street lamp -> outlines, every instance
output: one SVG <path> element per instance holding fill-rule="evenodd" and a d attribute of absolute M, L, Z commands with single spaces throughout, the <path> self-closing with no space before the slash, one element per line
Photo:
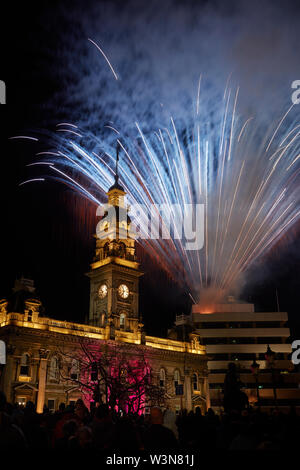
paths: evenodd
<path fill-rule="evenodd" d="M 259 393 L 258 378 L 258 374 L 260 365 L 256 362 L 256 358 L 254 357 L 253 363 L 252 363 L 250 367 L 251 367 L 252 374 L 254 375 L 256 383 L 257 401 L 258 404 L 259 402 Z"/>
<path fill-rule="evenodd" d="M 265 358 L 269 367 L 271 371 L 272 381 L 273 389 L 273 393 L 276 406 L 277 404 L 277 399 L 276 386 L 274 378 L 274 369 L 275 357 L 276 353 L 275 352 L 271 350 L 270 346 L 268 344 L 267 350 L 265 354 Z"/>

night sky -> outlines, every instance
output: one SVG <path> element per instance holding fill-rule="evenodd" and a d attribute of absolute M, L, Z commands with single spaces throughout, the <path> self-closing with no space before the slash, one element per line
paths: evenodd
<path fill-rule="evenodd" d="M 165 44 L 171 44 L 172 21 L 178 26 L 173 35 L 178 37 L 178 44 L 170 47 L 168 59 L 178 72 L 178 84 L 183 90 L 186 81 L 182 59 L 187 44 L 186 31 L 191 23 L 195 9 L 207 24 L 207 43 L 203 43 L 204 32 L 199 33 L 199 43 L 193 40 L 194 51 L 200 47 L 199 60 L 207 69 L 209 74 L 220 69 L 225 77 L 228 72 L 238 70 L 248 99 L 244 99 L 243 105 L 255 107 L 255 102 L 265 99 L 265 105 L 275 101 L 276 91 L 286 86 L 286 95 L 290 94 L 290 82 L 299 78 L 299 57 L 295 48 L 300 34 L 295 26 L 295 18 L 299 18 L 299 12 L 292 2 L 286 2 L 283 14 L 277 2 L 253 2 L 250 16 L 245 2 L 223 2 L 167 1 L 160 16 L 156 8 L 159 2 L 147 2 L 147 9 L 141 8 L 144 2 L 100 1 L 63 2 L 63 8 L 57 1 L 35 3 L 26 2 L 8 7 L 5 21 L 10 26 L 1 39 L 2 54 L 0 79 L 6 81 L 8 105 L 0 106 L 1 134 L 1 266 L 0 297 L 8 297 L 16 277 L 23 275 L 34 279 L 47 316 L 66 320 L 83 321 L 88 311 L 89 293 L 88 279 L 85 275 L 94 254 L 95 206 L 64 185 L 52 180 L 19 186 L 20 182 L 32 175 L 27 165 L 39 149 L 35 143 L 8 139 L 16 135 L 33 135 L 42 128 L 49 128 L 73 112 L 72 118 L 95 125 L 98 114 L 108 119 L 113 110 L 111 101 L 105 108 L 99 91 L 78 93 L 82 73 L 86 82 L 92 84 L 95 77 L 91 76 L 84 59 L 87 31 L 94 33 L 98 27 L 101 41 L 120 63 L 123 76 L 129 77 L 128 94 L 134 78 L 129 66 L 134 57 L 137 76 L 150 81 L 146 65 L 150 55 L 143 57 L 141 45 L 134 46 L 135 35 L 129 35 L 126 48 L 126 20 L 142 31 L 149 23 L 149 31 L 140 37 L 141 44 L 152 41 L 155 50 L 159 37 L 158 30 L 166 22 Z M 248 273 L 248 281 L 240 297 L 255 303 L 257 311 L 277 311 L 276 288 L 281 311 L 288 311 L 293 337 L 300 338 L 300 243 L 299 239 L 300 227 L 299 223 Z M 139 254 L 145 274 L 141 281 L 140 306 L 148 334 L 165 334 L 167 328 L 171 326 L 176 313 L 188 313 L 191 305 L 187 294 L 139 249 Z M 237 46 L 247 40 L 247 53 L 237 54 Z M 224 45 L 231 42 L 227 49 L 229 65 L 224 65 Z M 252 83 L 247 73 L 247 63 L 250 70 L 257 71 Z M 162 92 L 166 100 L 173 83 L 169 83 Z M 101 88 L 111 92 L 104 76 Z M 168 82 L 167 71 L 162 71 L 160 79 Z M 259 9 L 261 22 L 255 23 L 255 13 Z M 95 16 L 95 4 L 100 10 L 99 22 Z M 161 25 L 151 34 L 150 30 L 156 23 Z M 132 100 L 140 99 L 138 94 L 131 93 Z M 180 112 L 182 96 L 176 103 Z M 156 110 L 154 106 L 150 114 L 155 116 Z M 262 95 L 253 91 L 258 87 Z M 263 86 L 268 80 L 269 88 Z M 120 21 L 120 30 L 115 24 Z"/>

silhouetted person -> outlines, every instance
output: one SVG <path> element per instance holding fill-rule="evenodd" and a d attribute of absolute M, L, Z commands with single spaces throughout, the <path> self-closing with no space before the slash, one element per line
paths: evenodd
<path fill-rule="evenodd" d="M 91 426 L 92 428 L 94 444 L 94 447 L 99 450 L 105 450 L 111 447 L 113 437 L 114 429 L 114 425 L 112 421 L 112 413 L 109 409 L 108 404 L 102 404 L 96 408 Z"/>
<path fill-rule="evenodd" d="M 237 372 L 235 363 L 228 363 L 228 370 L 225 377 L 224 386 L 223 393 L 224 391 L 224 408 L 225 412 L 229 412 L 233 410 L 241 411 L 247 407 L 248 403 L 248 399 L 246 394 L 240 390 L 242 385 Z"/>
<path fill-rule="evenodd" d="M 150 451 L 154 450 L 177 449 L 177 441 L 173 432 L 169 429 L 163 426 L 163 414 L 160 408 L 156 407 L 152 407 L 150 413 L 150 427 L 145 431 L 144 436 L 144 446 L 145 450 Z"/>
<path fill-rule="evenodd" d="M 64 450 L 72 448 L 72 442 L 71 444 L 72 439 L 75 439 L 76 434 L 78 427 L 77 422 L 74 420 L 69 420 L 64 423 L 62 429 L 63 437 L 59 438 L 55 441 L 54 446 L 57 450 L 58 449 Z"/>
<path fill-rule="evenodd" d="M 0 391 L 0 452 L 8 450 L 12 451 L 16 451 L 27 448 L 27 443 L 24 435 L 21 429 L 13 422 L 13 418 L 7 412 L 7 406 L 6 397 L 4 393 Z"/>

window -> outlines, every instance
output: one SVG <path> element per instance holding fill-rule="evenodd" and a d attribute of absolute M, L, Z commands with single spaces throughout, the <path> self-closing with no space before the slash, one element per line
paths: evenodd
<path fill-rule="evenodd" d="M 49 375 L 50 380 L 54 380 L 57 381 L 59 377 L 59 365 L 57 357 L 52 357 L 50 362 Z"/>
<path fill-rule="evenodd" d="M 120 244 L 119 242 L 118 253 L 119 257 L 124 258 L 126 257 L 126 247 L 124 243 L 122 241 Z"/>
<path fill-rule="evenodd" d="M 20 375 L 23 376 L 29 376 L 29 355 L 25 353 L 25 354 L 22 355 L 20 365 Z"/>
<path fill-rule="evenodd" d="M 28 322 L 31 322 L 32 320 L 32 310 L 29 310 L 28 313 Z"/>
<path fill-rule="evenodd" d="M 17 397 L 17 404 L 22 407 L 24 407 L 26 404 L 26 397 Z"/>
<path fill-rule="evenodd" d="M 265 344 L 267 350 L 267 345 L 277 344 L 281 342 L 281 338 L 275 337 L 258 337 L 257 340 L 258 344 Z"/>
<path fill-rule="evenodd" d="M 175 394 L 178 395 L 179 393 L 178 391 L 180 387 L 180 374 L 178 370 L 175 370 L 174 373 L 174 380 Z"/>
<path fill-rule="evenodd" d="M 54 412 L 55 410 L 55 400 L 53 399 L 48 399 L 48 408 L 50 412 Z"/>
<path fill-rule="evenodd" d="M 78 380 L 79 372 L 79 364 L 77 360 L 75 359 L 73 359 L 70 372 L 70 378 L 73 380 Z"/>
<path fill-rule="evenodd" d="M 121 313 L 120 316 L 120 329 L 125 329 L 126 317 L 127 316 L 123 313 Z"/>
<path fill-rule="evenodd" d="M 166 374 L 165 373 L 165 369 L 161 368 L 160 370 L 159 377 L 159 383 L 160 387 L 164 387 L 165 385 Z"/>
<path fill-rule="evenodd" d="M 108 257 L 109 253 L 109 243 L 105 243 L 104 247 L 103 248 L 103 252 L 104 258 Z"/>
<path fill-rule="evenodd" d="M 175 370 L 174 375 L 174 384 L 176 389 L 176 386 L 178 386 L 180 381 L 180 375 L 178 370 Z"/>
<path fill-rule="evenodd" d="M 97 363 L 95 362 L 93 362 L 91 368 L 91 381 L 97 381 L 98 379 L 98 370 Z"/>
<path fill-rule="evenodd" d="M 198 377 L 196 373 L 194 375 L 193 373 L 192 382 L 193 390 L 198 390 Z"/>
<path fill-rule="evenodd" d="M 123 385 L 126 382 L 127 378 L 127 369 L 123 368 L 122 368 L 120 372 L 120 381 Z"/>

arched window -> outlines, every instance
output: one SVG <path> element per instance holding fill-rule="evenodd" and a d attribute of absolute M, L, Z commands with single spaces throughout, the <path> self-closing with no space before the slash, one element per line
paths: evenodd
<path fill-rule="evenodd" d="M 195 372 L 192 377 L 192 380 L 193 390 L 198 390 L 198 376 Z"/>
<path fill-rule="evenodd" d="M 163 368 L 160 369 L 159 378 L 159 383 L 160 387 L 165 387 L 166 376 L 165 369 Z"/>
<path fill-rule="evenodd" d="M 126 382 L 127 378 L 127 370 L 126 368 L 122 368 L 120 372 L 120 381 L 123 385 Z"/>
<path fill-rule="evenodd" d="M 125 313 L 121 313 L 120 316 L 120 329 L 125 329 L 126 323 L 126 315 Z"/>
<path fill-rule="evenodd" d="M 59 365 L 58 358 L 54 356 L 53 356 L 50 361 L 49 376 L 50 380 L 58 380 L 59 376 Z"/>
<path fill-rule="evenodd" d="M 29 355 L 26 353 L 24 353 L 21 358 L 20 365 L 20 375 L 25 376 L 29 376 Z"/>
<path fill-rule="evenodd" d="M 118 253 L 119 257 L 124 258 L 126 257 L 126 247 L 124 243 L 122 242 L 120 243 L 119 244 Z"/>
<path fill-rule="evenodd" d="M 70 376 L 72 380 L 78 380 L 79 374 L 79 364 L 78 360 L 74 359 L 73 358 L 70 372 Z"/>

